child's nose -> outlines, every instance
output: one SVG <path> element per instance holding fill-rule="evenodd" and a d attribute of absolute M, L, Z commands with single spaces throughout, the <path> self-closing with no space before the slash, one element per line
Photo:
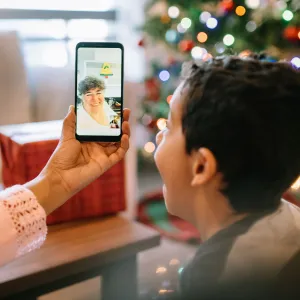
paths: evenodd
<path fill-rule="evenodd" d="M 159 145 L 162 139 L 163 134 L 162 131 L 159 131 L 156 136 L 156 141 L 157 147 Z"/>

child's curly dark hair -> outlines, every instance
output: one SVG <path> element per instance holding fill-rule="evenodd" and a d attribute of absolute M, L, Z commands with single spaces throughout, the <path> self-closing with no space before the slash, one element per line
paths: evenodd
<path fill-rule="evenodd" d="M 83 80 L 79 82 L 78 87 L 78 91 L 80 95 L 82 95 L 86 94 L 89 90 L 93 89 L 98 88 L 101 90 L 103 90 L 105 89 L 105 85 L 103 81 L 95 77 L 91 76 L 88 76 L 83 79 Z"/>
<path fill-rule="evenodd" d="M 183 68 L 183 77 L 188 91 L 185 101 L 182 122 L 183 131 L 186 139 L 186 149 L 188 153 L 200 148 L 205 147 L 211 150 L 215 156 L 218 164 L 218 171 L 223 174 L 225 186 L 221 191 L 229 200 L 233 208 L 238 212 L 244 212 L 259 211 L 278 207 L 281 196 L 299 176 L 300 170 L 300 71 L 287 62 L 261 62 L 259 57 L 253 56 L 244 59 L 234 56 L 215 58 L 207 62 L 186 64 Z"/>

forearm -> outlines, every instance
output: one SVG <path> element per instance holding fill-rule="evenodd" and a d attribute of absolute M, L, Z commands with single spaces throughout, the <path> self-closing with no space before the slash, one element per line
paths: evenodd
<path fill-rule="evenodd" d="M 0 192 L 0 228 L 2 229 L 1 233 L 0 242 L 1 253 L 0 260 L 0 266 L 7 263 L 15 258 L 40 247 L 43 243 L 46 237 L 47 231 L 45 211 L 38 202 L 34 194 L 29 190 L 21 186 L 14 186 Z"/>
<path fill-rule="evenodd" d="M 54 174 L 48 174 L 43 172 L 33 180 L 23 185 L 28 189 L 33 192 L 41 206 L 42 206 L 46 213 L 48 215 L 60 206 L 67 200 L 71 197 L 71 194 L 65 191 L 65 190 L 58 175 Z"/>

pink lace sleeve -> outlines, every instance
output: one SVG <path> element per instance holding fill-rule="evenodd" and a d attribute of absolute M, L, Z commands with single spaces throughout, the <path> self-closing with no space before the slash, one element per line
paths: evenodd
<path fill-rule="evenodd" d="M 45 240 L 47 234 L 46 217 L 45 212 L 38 202 L 36 198 L 32 192 L 22 186 L 15 186 L 0 192 L 0 226 L 3 230 L 5 227 L 8 233 L 6 239 L 5 236 L 0 239 L 0 252 L 3 253 L 8 249 L 15 249 L 15 253 L 11 254 L 11 259 L 22 255 L 40 247 Z"/>

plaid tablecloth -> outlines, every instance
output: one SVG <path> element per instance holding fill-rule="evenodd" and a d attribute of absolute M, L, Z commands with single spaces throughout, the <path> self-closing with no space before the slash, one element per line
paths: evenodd
<path fill-rule="evenodd" d="M 51 121 L 49 122 L 5 126 L 0 128 L 0 139 L 2 163 L 2 179 L 4 187 L 8 187 L 17 184 L 22 184 L 35 178 L 45 165 L 57 145 L 62 125 L 62 121 Z M 125 169 L 123 161 L 122 161 L 108 171 L 102 176 L 79 193 L 50 215 L 48 216 L 47 221 L 48 225 L 89 217 L 107 215 L 119 212 L 126 209 L 125 189 Z"/>

